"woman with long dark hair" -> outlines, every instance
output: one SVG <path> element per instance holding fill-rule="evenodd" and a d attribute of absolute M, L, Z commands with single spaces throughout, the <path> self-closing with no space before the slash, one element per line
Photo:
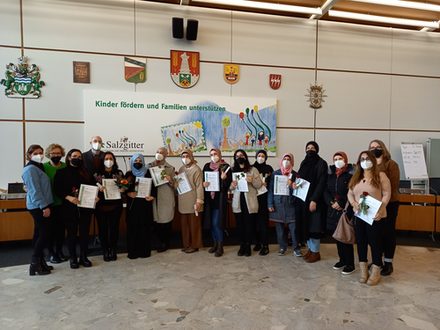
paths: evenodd
<path fill-rule="evenodd" d="M 358 255 L 361 274 L 360 282 L 370 285 L 376 285 L 380 280 L 381 275 L 380 272 L 382 265 L 382 238 L 384 226 L 387 213 L 386 207 L 391 197 L 391 185 L 387 176 L 379 170 L 375 156 L 371 151 L 362 151 L 358 157 L 356 170 L 349 183 L 349 191 L 347 197 L 355 212 L 355 227 L 358 251 Z M 356 216 L 357 212 L 362 212 L 360 205 L 362 196 L 368 195 L 382 202 L 381 206 L 375 216 L 372 225 L 369 224 Z M 367 257 L 368 245 L 370 245 L 373 262 L 371 275 L 368 274 L 368 262 Z"/>
<path fill-rule="evenodd" d="M 91 219 L 93 213 L 92 209 L 78 207 L 79 202 L 78 195 L 81 184 L 91 185 L 95 185 L 96 182 L 83 165 L 82 152 L 78 149 L 71 149 L 67 154 L 65 159 L 67 167 L 57 171 L 54 181 L 55 194 L 60 197 L 63 201 L 61 213 L 66 224 L 67 232 L 67 242 L 70 255 L 70 267 L 75 270 L 81 265 L 85 267 L 92 267 L 91 261 L 87 258 L 88 250 L 89 231 Z M 79 230 L 79 238 L 80 252 L 79 261 L 78 261 L 76 249 L 77 234 Z"/>
<path fill-rule="evenodd" d="M 28 147 L 26 154 L 26 158 L 28 162 L 24 168 L 22 174 L 22 178 L 27 191 L 26 198 L 26 207 L 34 221 L 33 250 L 29 273 L 31 275 L 45 275 L 50 274 L 50 269 L 46 264 L 44 260 L 43 251 L 46 246 L 50 228 L 50 221 L 51 211 L 50 207 L 53 202 L 52 190 L 49 178 L 44 171 L 42 163 L 44 157 L 43 148 L 39 145 L 34 144 Z"/>

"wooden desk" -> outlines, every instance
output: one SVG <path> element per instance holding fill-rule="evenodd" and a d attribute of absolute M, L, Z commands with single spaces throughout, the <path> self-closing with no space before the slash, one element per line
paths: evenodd
<path fill-rule="evenodd" d="M 18 199 L 16 200 L 0 200 L 0 221 L 0 241 L 27 240 L 32 239 L 34 226 L 32 217 L 26 209 L 25 200 L 23 199 Z"/>
<path fill-rule="evenodd" d="M 399 198 L 400 204 L 398 216 L 396 222 L 396 229 L 400 230 L 421 231 L 428 231 L 430 232 L 435 231 L 435 213 L 439 211 L 435 204 L 439 202 L 435 195 L 422 195 L 400 194 Z"/>

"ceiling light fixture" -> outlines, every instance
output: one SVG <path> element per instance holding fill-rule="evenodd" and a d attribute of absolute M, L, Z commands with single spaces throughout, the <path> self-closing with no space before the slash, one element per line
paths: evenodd
<path fill-rule="evenodd" d="M 422 10 L 440 12 L 440 5 L 431 4 L 427 3 L 407 1 L 393 0 L 350 0 L 353 2 L 358 2 L 365 3 L 382 5 L 386 6 L 390 6 L 406 8 Z"/>
<path fill-rule="evenodd" d="M 289 5 L 271 3 L 259 2 L 255 1 L 233 0 L 193 0 L 192 3 L 206 3 L 220 5 L 225 5 L 237 7 L 243 7 L 259 9 L 298 13 L 314 15 L 322 15 L 322 10 L 318 7 L 308 7 Z"/>
<path fill-rule="evenodd" d="M 408 19 L 389 17 L 372 15 L 350 12 L 334 10 L 329 10 L 329 16 L 357 20 L 368 21 L 373 22 L 386 23 L 395 25 L 399 25 L 419 27 L 425 27 L 435 29 L 439 29 L 439 21 L 425 21 Z"/>

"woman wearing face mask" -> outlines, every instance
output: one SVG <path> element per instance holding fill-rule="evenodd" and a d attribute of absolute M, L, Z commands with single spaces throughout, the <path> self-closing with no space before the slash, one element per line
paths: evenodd
<path fill-rule="evenodd" d="M 91 261 L 87 258 L 90 221 L 93 213 L 92 209 L 78 207 L 79 202 L 78 195 L 81 184 L 92 185 L 96 184 L 95 180 L 89 173 L 83 165 L 82 160 L 82 154 L 80 150 L 76 149 L 71 149 L 66 156 L 66 163 L 67 167 L 56 172 L 54 183 L 55 192 L 63 201 L 61 213 L 66 225 L 67 231 L 67 241 L 70 257 L 70 268 L 77 269 L 81 264 L 85 267 L 92 267 Z M 76 250 L 76 243 L 78 230 L 79 228 L 80 257 L 78 262 Z"/>
<path fill-rule="evenodd" d="M 46 149 L 46 157 L 50 160 L 42 165 L 51 182 L 53 197 L 54 201 L 51 208 L 51 212 L 50 233 L 48 243 L 48 248 L 50 256 L 50 262 L 54 264 L 60 263 L 66 261 L 67 259 L 63 252 L 63 245 L 65 238 L 65 230 L 66 230 L 64 221 L 61 215 L 61 211 L 62 199 L 57 196 L 54 192 L 54 179 L 57 171 L 66 167 L 66 164 L 60 160 L 65 156 L 65 150 L 60 144 L 50 144 Z"/>
<path fill-rule="evenodd" d="M 268 222 L 269 218 L 267 201 L 268 197 L 267 192 L 257 196 L 258 200 L 259 210 L 256 216 L 256 228 L 255 234 L 256 240 L 256 244 L 253 251 L 260 251 L 258 255 L 266 255 L 269 253 L 268 228 Z M 263 185 L 268 186 L 270 181 L 270 178 L 273 172 L 273 167 L 266 163 L 267 159 L 267 152 L 264 150 L 259 150 L 256 154 L 256 161 L 252 166 L 258 170 L 262 179 Z"/>
<path fill-rule="evenodd" d="M 150 197 L 149 195 L 144 198 L 137 198 L 136 185 L 136 178 L 151 178 L 150 173 L 145 165 L 144 157 L 141 153 L 136 153 L 131 157 L 130 162 L 131 171 L 126 172 L 126 177 L 130 183 L 130 187 L 127 191 L 128 202 L 127 200 L 127 215 L 126 219 L 127 225 L 127 256 L 129 259 L 146 258 L 151 256 L 151 236 L 153 220 L 153 202 L 157 194 L 156 188 L 152 184 Z"/>
<path fill-rule="evenodd" d="M 227 195 L 232 179 L 232 173 L 229 165 L 222 159 L 220 150 L 214 148 L 210 150 L 211 163 L 209 162 L 204 165 L 203 172 L 218 172 L 219 183 L 219 191 L 205 191 L 204 203 L 204 212 L 206 220 L 210 223 L 212 237 L 214 245 L 207 252 L 212 253 L 217 257 L 222 256 L 224 252 L 223 247 L 223 238 L 224 224 L 226 220 L 227 208 Z M 205 188 L 209 187 L 209 182 L 202 182 Z"/>
<path fill-rule="evenodd" d="M 234 164 L 232 169 L 233 173 L 241 172 L 245 174 L 248 188 L 248 192 L 241 192 L 237 190 L 238 183 L 237 178 L 233 178 L 230 189 L 233 193 L 232 208 L 236 220 L 240 243 L 240 247 L 237 256 L 251 256 L 251 249 L 252 229 L 254 226 L 255 217 L 258 212 L 258 206 L 257 191 L 263 184 L 258 170 L 250 165 L 246 151 L 239 149 L 234 152 Z"/>
<path fill-rule="evenodd" d="M 321 260 L 320 251 L 320 240 L 325 231 L 325 217 L 327 208 L 324 199 L 324 192 L 326 188 L 328 168 L 327 163 L 318 155 L 319 151 L 319 146 L 315 141 L 311 141 L 306 144 L 306 155 L 300 166 L 298 173 L 299 178 L 309 181 L 310 185 L 305 202 L 298 199 L 297 218 L 296 227 L 298 243 L 307 239 L 308 250 L 304 256 L 305 261 L 311 263 Z"/>
<path fill-rule="evenodd" d="M 181 228 L 183 247 L 182 251 L 186 253 L 192 253 L 196 252 L 203 246 L 202 239 L 201 217 L 199 213 L 203 211 L 204 198 L 203 179 L 202 171 L 195 160 L 191 150 L 187 149 L 181 153 L 181 160 L 183 164 L 178 171 L 178 174 L 185 173 L 191 187 L 191 191 L 178 195 L 178 206 L 181 217 Z"/>
<path fill-rule="evenodd" d="M 301 252 L 296 240 L 295 231 L 295 197 L 291 194 L 293 194 L 292 182 L 296 179 L 296 173 L 293 169 L 294 162 L 294 158 L 291 152 L 283 155 L 280 161 L 280 168 L 274 172 L 270 181 L 268 196 L 268 203 L 269 219 L 276 224 L 277 239 L 279 246 L 279 255 L 284 256 L 286 252 L 288 244 L 285 238 L 285 226 L 287 225 L 289 229 L 292 241 L 293 255 L 298 257 L 302 256 Z M 274 179 L 276 175 L 281 176 L 287 176 L 289 179 L 289 196 L 275 195 L 274 192 Z"/>
<path fill-rule="evenodd" d="M 105 187 L 101 186 L 99 194 L 100 201 L 96 204 L 96 210 L 95 214 L 97 219 L 100 243 L 103 251 L 103 260 L 107 262 L 117 260 L 117 245 L 119 234 L 119 223 L 122 211 L 122 199 L 108 200 L 105 199 L 104 191 Z M 97 174 L 97 179 L 98 183 L 102 184 L 102 179 L 112 179 L 116 180 L 124 175 L 123 173 L 118 167 L 115 156 L 112 152 L 105 152 L 104 154 L 103 163 Z M 121 188 L 121 193 L 124 192 Z"/>
<path fill-rule="evenodd" d="M 391 196 L 390 201 L 387 205 L 387 217 L 384 221 L 384 233 L 382 242 L 384 262 L 384 265 L 381 271 L 381 275 L 386 276 L 390 275 L 393 271 L 393 260 L 396 247 L 396 232 L 395 228 L 399 205 L 399 196 L 400 174 L 399 166 L 395 161 L 391 159 L 391 156 L 383 141 L 379 140 L 372 140 L 369 145 L 369 148 L 373 153 L 377 161 L 379 170 L 385 173 L 391 182 Z"/>
<path fill-rule="evenodd" d="M 153 202 L 154 224 L 155 231 L 159 240 L 159 244 L 157 248 L 157 252 L 163 252 L 169 249 L 172 226 L 172 220 L 174 219 L 175 207 L 175 192 L 172 178 L 175 172 L 175 168 L 166 161 L 168 154 L 167 148 L 161 147 L 157 149 L 155 156 L 155 160 L 149 164 L 149 167 L 160 167 L 165 173 L 165 177 L 168 181 L 168 184 L 164 184 L 157 187 L 157 194 L 156 198 Z"/>
<path fill-rule="evenodd" d="M 334 165 L 330 165 L 326 191 L 324 195 L 325 201 L 328 207 L 327 212 L 327 229 L 332 235 L 336 229 L 339 220 L 346 205 L 347 201 L 348 185 L 353 173 L 353 166 L 348 163 L 348 158 L 345 152 L 339 151 L 333 155 Z M 339 260 L 333 267 L 334 270 L 342 269 L 342 275 L 349 275 L 355 271 L 354 260 L 354 254 L 353 245 L 336 241 Z M 353 213 L 351 206 L 346 210 L 350 218 L 352 217 Z"/>
<path fill-rule="evenodd" d="M 360 282 L 370 285 L 376 285 L 380 280 L 380 272 L 382 264 L 381 252 L 382 252 L 382 239 L 384 224 L 383 220 L 387 215 L 386 207 L 391 197 L 391 185 L 389 179 L 384 173 L 379 171 L 376 159 L 373 153 L 369 151 L 362 151 L 358 158 L 356 170 L 349 183 L 348 199 L 355 213 L 361 209 L 359 205 L 361 197 L 366 194 L 382 202 L 382 204 L 374 218 L 374 224 L 370 225 L 356 216 L 355 227 L 361 275 Z M 368 245 L 370 245 L 373 262 L 371 277 L 368 272 L 367 256 Z"/>
<path fill-rule="evenodd" d="M 22 178 L 27 190 L 26 199 L 26 207 L 32 216 L 34 221 L 33 252 L 29 272 L 30 275 L 45 275 L 50 274 L 50 270 L 44 260 L 43 252 L 44 248 L 47 244 L 47 240 L 50 228 L 51 205 L 53 201 L 52 191 L 49 177 L 45 174 L 42 162 L 44 156 L 42 147 L 38 145 L 30 145 L 26 153 L 26 157 L 28 161 L 22 172 Z"/>

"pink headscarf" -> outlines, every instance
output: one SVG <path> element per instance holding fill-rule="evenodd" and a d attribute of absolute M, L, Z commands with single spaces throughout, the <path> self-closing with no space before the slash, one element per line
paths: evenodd
<path fill-rule="evenodd" d="M 224 163 L 224 159 L 223 161 L 222 156 L 220 149 L 214 148 L 213 147 L 210 151 L 210 152 L 214 150 L 215 151 L 216 151 L 219 157 L 220 161 L 217 163 L 213 163 L 215 162 L 211 161 L 209 166 L 211 170 L 216 171 L 218 171 L 219 167 Z"/>
<path fill-rule="evenodd" d="M 285 153 L 280 160 L 279 165 L 280 163 L 280 168 L 282 175 L 290 176 L 288 175 L 290 175 L 293 168 L 294 162 L 294 158 L 293 154 L 289 153 Z M 290 158 L 290 162 L 291 164 L 290 168 L 284 168 L 283 165 L 283 160 L 285 157 L 289 157 Z"/>

